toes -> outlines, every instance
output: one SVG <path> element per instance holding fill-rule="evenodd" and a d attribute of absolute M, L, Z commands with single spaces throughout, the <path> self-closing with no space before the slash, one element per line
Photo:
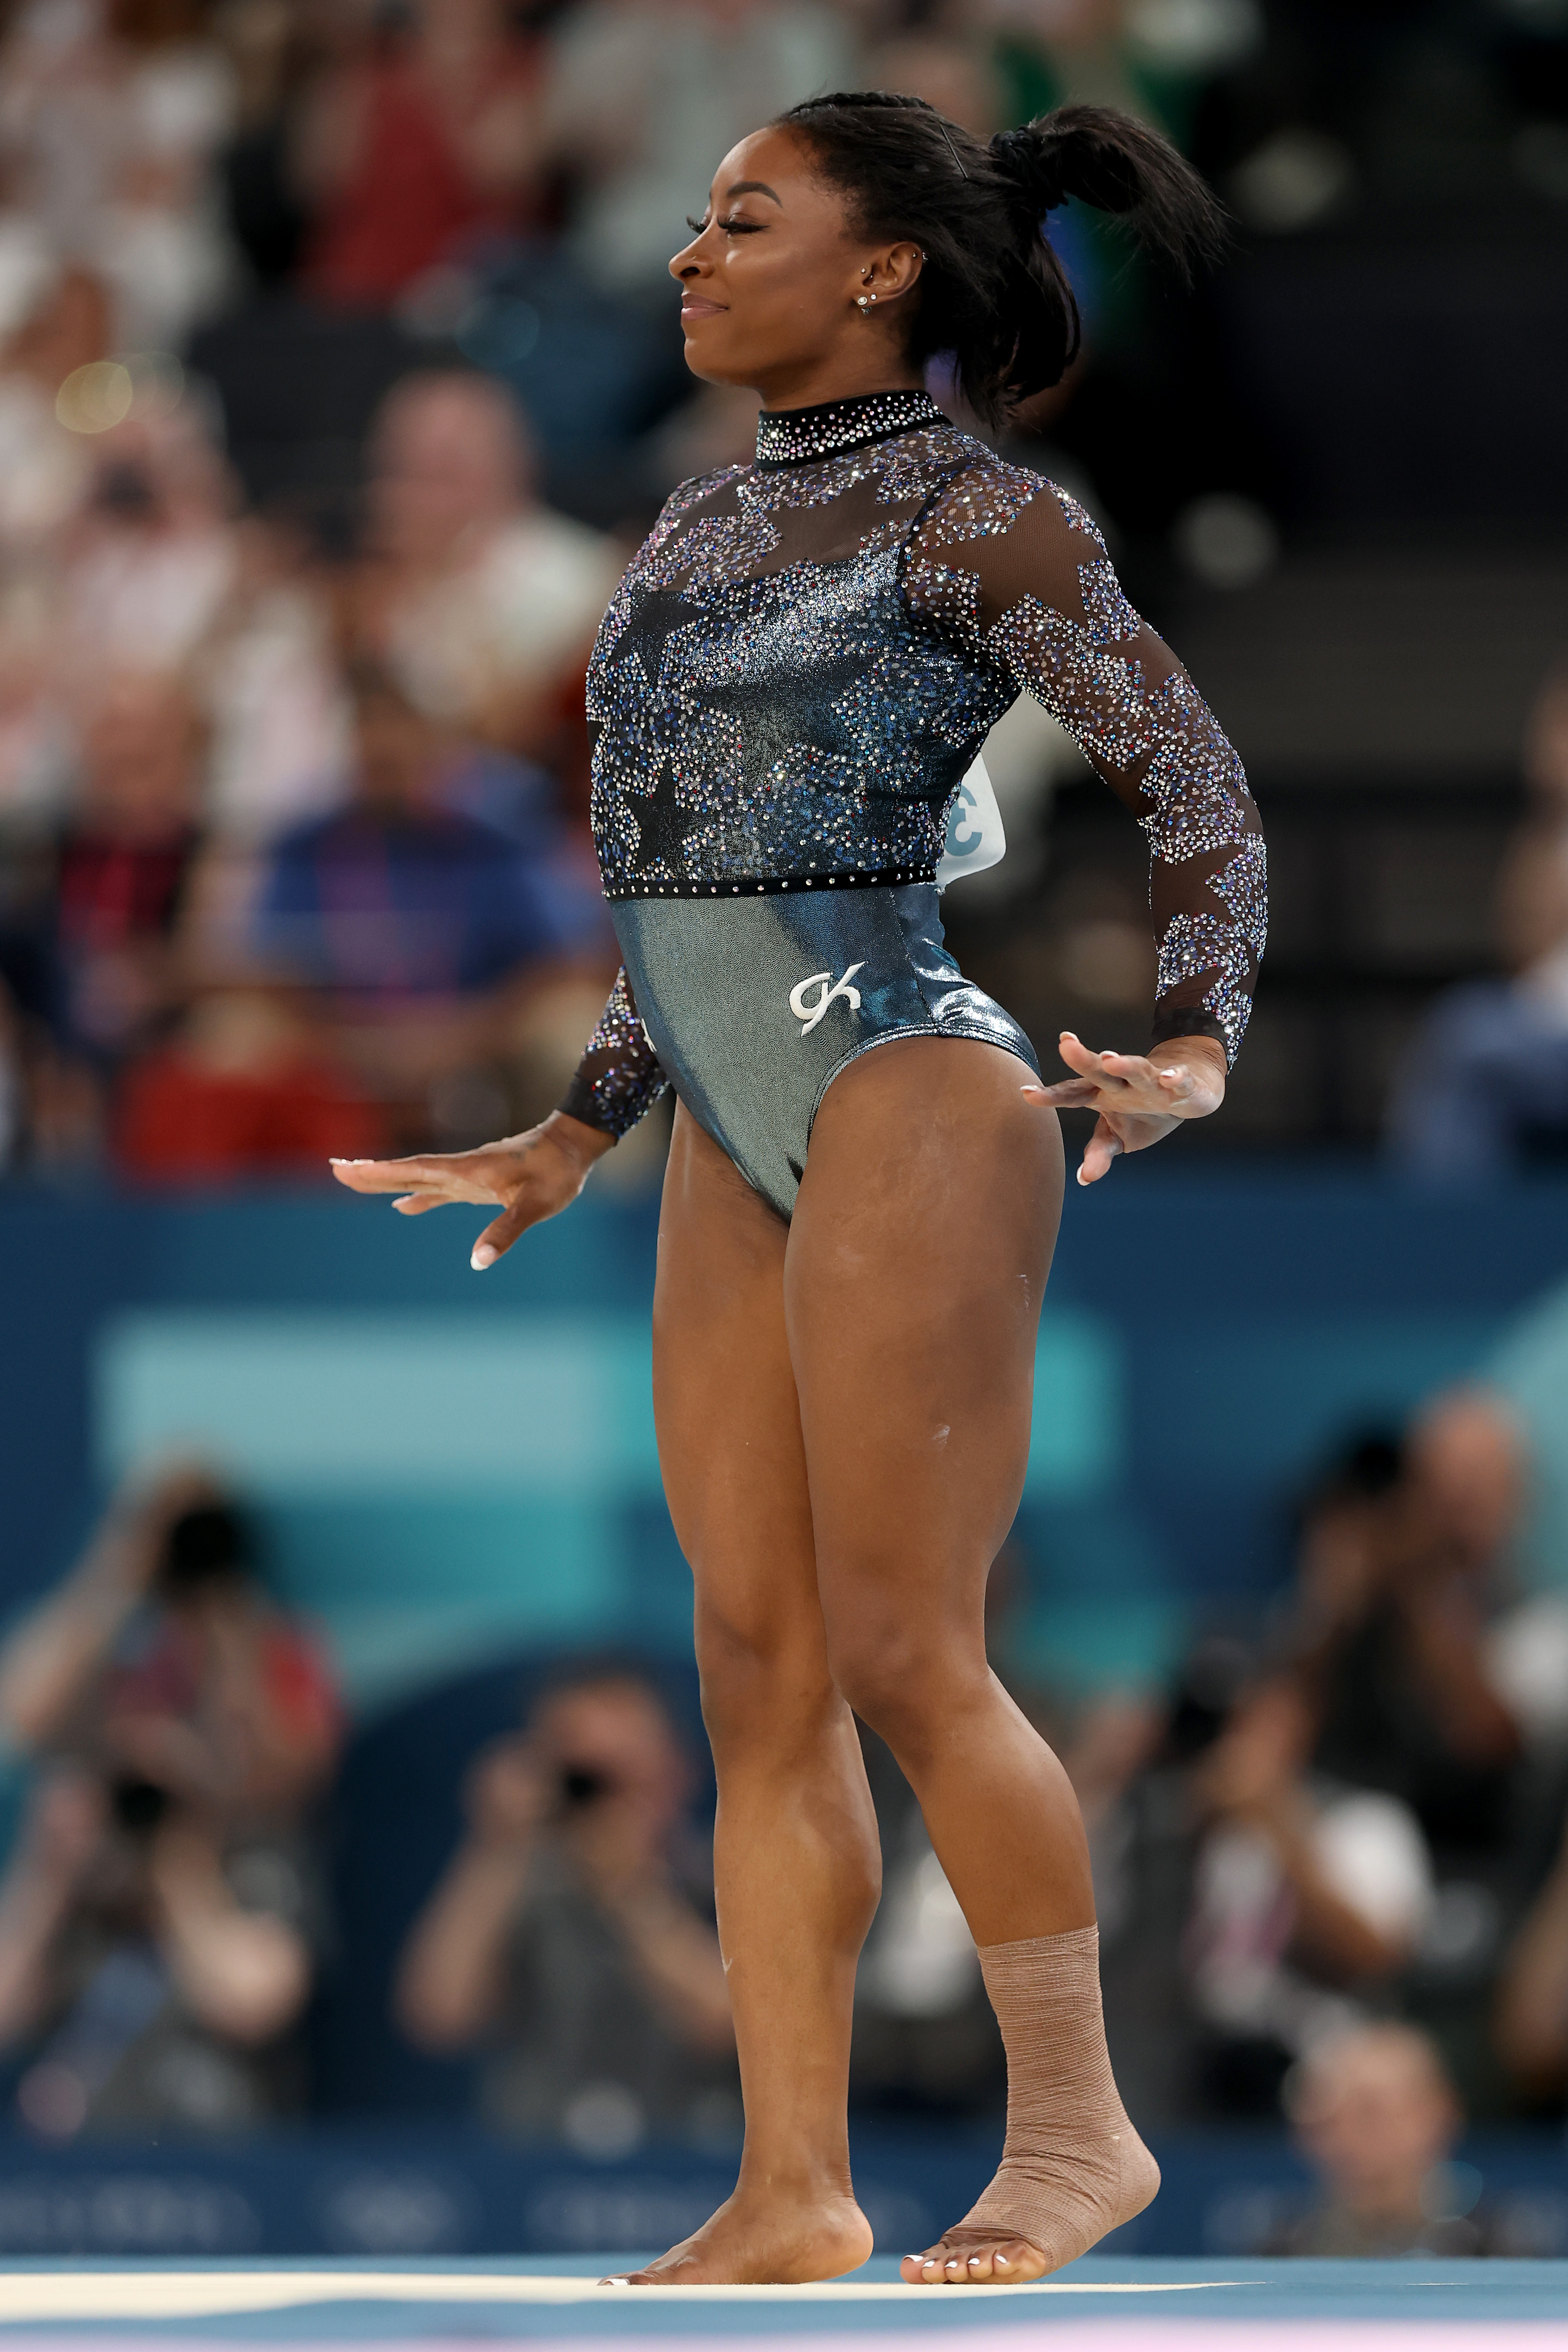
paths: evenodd
<path fill-rule="evenodd" d="M 999 2282 L 1023 2283 L 1037 2279 L 1045 2273 L 1047 2267 L 1046 2258 L 1039 2249 L 1026 2240 L 1014 2239 L 985 2249 L 985 2255 L 991 2266 L 991 2274 Z"/>
<path fill-rule="evenodd" d="M 952 2248 L 946 2241 L 923 2253 L 904 2258 L 900 2268 L 904 2283 L 917 2285 L 952 2285 L 1027 2283 L 1043 2275 L 1047 2266 L 1044 2254 L 1027 2241 L 1013 2238 L 973 2247 Z"/>

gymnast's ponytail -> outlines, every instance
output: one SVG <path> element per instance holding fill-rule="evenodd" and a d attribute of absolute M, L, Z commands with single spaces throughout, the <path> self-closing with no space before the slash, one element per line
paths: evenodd
<path fill-rule="evenodd" d="M 909 238 L 922 249 L 924 260 L 910 322 L 910 360 L 950 354 L 966 403 L 985 423 L 999 424 L 1021 401 L 1059 382 L 1079 350 L 1081 325 L 1070 284 L 1043 229 L 1045 216 L 1069 198 L 1124 217 L 1142 243 L 1187 278 L 1223 247 L 1223 213 L 1208 186 L 1163 138 L 1126 113 L 1091 104 L 1069 104 L 984 143 L 919 99 L 870 90 L 830 95 L 797 105 L 778 121 L 808 142 L 822 175 L 848 196 L 855 229 L 869 238 Z"/>

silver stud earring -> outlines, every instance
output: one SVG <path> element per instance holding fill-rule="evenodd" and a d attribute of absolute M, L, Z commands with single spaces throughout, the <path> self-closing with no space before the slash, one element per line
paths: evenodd
<path fill-rule="evenodd" d="M 864 316 L 878 299 L 875 293 L 869 293 L 857 298 L 858 306 Z"/>

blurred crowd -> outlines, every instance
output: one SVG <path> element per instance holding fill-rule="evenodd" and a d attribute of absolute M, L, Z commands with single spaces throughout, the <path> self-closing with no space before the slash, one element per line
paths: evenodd
<path fill-rule="evenodd" d="M 1561 171 L 1567 88 L 1558 13 L 1525 0 L 1303 8 L 1291 0 L 17 0 L 0 17 L 0 1167 L 68 1174 L 105 1166 L 140 1182 L 210 1182 L 319 1171 L 324 1155 L 462 1142 L 534 1117 L 553 1100 L 590 1020 L 613 953 L 587 843 L 583 677 L 591 635 L 623 561 L 671 482 L 745 450 L 752 404 L 744 397 L 693 393 L 663 268 L 713 162 L 741 132 L 805 94 L 868 83 L 914 89 L 982 132 L 1069 96 L 1127 106 L 1164 126 L 1222 186 L 1248 236 L 1285 237 L 1355 209 L 1423 200 L 1431 157 L 1412 125 L 1437 121 L 1477 203 L 1521 197 Z M 1156 547 L 1185 549 L 1200 573 L 1234 584 L 1271 544 L 1267 473 L 1201 315 L 1157 299 L 1109 234 L 1069 213 L 1057 223 L 1089 324 L 1085 359 L 1020 426 L 1016 446 L 1097 503 L 1121 544 L 1135 593 L 1160 603 Z M 1434 1107 L 1433 1058 L 1453 1076 L 1442 1102 L 1507 1097 L 1524 1031 L 1560 1034 L 1545 910 L 1524 854 L 1509 947 L 1519 983 L 1449 1009 L 1394 1115 L 1401 1152 L 1452 1161 L 1485 1150 L 1462 1113 Z M 1001 763 L 1016 847 L 1005 888 L 1026 888 L 1037 871 L 1037 815 L 1064 748 L 1037 727 Z M 1093 999 L 1147 992 L 1143 956 L 1092 909 L 1062 953 Z"/>
<path fill-rule="evenodd" d="M 1531 2252 L 1506 2219 L 1459 2202 L 1452 2154 L 1465 2124 L 1561 2119 L 1568 2100 L 1568 1295 L 1553 1292 L 1521 1319 L 1476 1385 L 1436 1394 L 1405 1427 L 1354 1435 L 1295 1505 L 1292 1572 L 1261 1624 L 1200 1633 L 1167 1685 L 1077 1690 L 1021 1666 L 1006 1560 L 996 1575 L 994 1664 L 1062 1754 L 1083 1803 L 1094 1858 L 1109 2029 L 1126 2099 L 1150 2132 L 1289 2120 L 1328 2183 L 1323 2203 L 1280 2223 L 1283 2251 Z M 351 1724 L 323 1645 L 270 1591 L 244 1506 L 197 1469 L 174 1467 L 126 1488 L 72 1571 L 0 1645 L 0 1739 L 28 1772 L 23 1811 L 0 1882 L 0 2094 L 26 2129 L 56 2142 L 111 2128 L 228 2129 L 312 2112 L 324 1982 L 342 1975 L 331 1807 Z M 689 1722 L 655 1674 L 621 1658 L 534 1666 L 515 1728 L 465 1753 L 456 1842 L 421 1864 L 382 1972 L 386 2030 L 413 2050 L 470 2056 L 474 2113 L 493 2128 L 614 2158 L 656 2138 L 707 2144 L 734 2133 L 738 2086 L 711 1875 L 711 1792 Z M 865 1748 L 883 1838 L 884 1896 L 860 1969 L 853 2083 L 861 2113 L 977 2121 L 995 2115 L 1005 2084 L 975 1951 L 907 1785 L 869 1735 Z M 398 1836 L 362 1789 L 353 1841 Z"/>
<path fill-rule="evenodd" d="M 1166 1681 L 1078 1687 L 1026 1666 L 1006 1555 L 994 1580 L 993 1660 L 1018 1701 L 1058 1746 L 1083 1803 L 1094 1864 L 1108 2027 L 1123 2095 L 1148 2133 L 1289 2126 L 1321 2191 L 1269 2209 L 1252 2250 L 1325 2254 L 1559 2252 L 1558 2215 L 1487 2200 L 1481 2175 L 1457 2154 L 1466 2126 L 1562 2123 L 1568 2093 L 1568 1287 L 1523 1315 L 1475 1384 L 1436 1393 L 1405 1426 L 1354 1433 L 1294 1505 L 1291 1573 L 1261 1622 L 1200 1630 Z M 711 1874 L 711 1795 L 692 1713 L 659 1672 L 623 1657 L 519 1661 L 514 1727 L 459 1743 L 455 1836 L 416 1859 L 388 1949 L 345 1961 L 343 1905 L 354 1899 L 331 1829 L 343 1755 L 355 1738 L 324 1645 L 270 1590 L 244 1505 L 197 1469 L 174 1466 L 127 1486 L 73 1570 L 0 1645 L 0 1740 L 27 1775 L 22 1814 L 0 1882 L 0 2095 L 16 2125 L 54 2143 L 116 2129 L 228 2130 L 312 2113 L 344 2004 L 381 2003 L 380 2031 L 405 2051 L 468 2058 L 472 2114 L 491 2129 L 610 2160 L 652 2143 L 733 2146 L 740 2093 Z M 1001 2113 L 1003 2059 L 973 1946 L 909 1790 L 884 1748 L 864 1735 L 883 1843 L 884 1893 L 859 1971 L 851 2095 L 862 2117 L 984 2124 Z M 367 1783 L 352 1828 L 354 1854 L 401 1832 Z"/>

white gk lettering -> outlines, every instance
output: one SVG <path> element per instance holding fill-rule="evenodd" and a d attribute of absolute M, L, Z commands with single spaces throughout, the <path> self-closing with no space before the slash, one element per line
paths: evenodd
<path fill-rule="evenodd" d="M 803 1024 L 800 1034 L 803 1039 L 818 1024 L 834 1001 L 842 997 L 851 1010 L 859 1011 L 861 1000 L 859 992 L 849 983 L 865 964 L 863 960 L 849 966 L 841 979 L 835 982 L 830 971 L 823 971 L 807 977 L 792 989 L 789 1000 L 791 1012 Z M 808 992 L 815 989 L 819 992 L 814 1002 L 809 998 Z"/>

